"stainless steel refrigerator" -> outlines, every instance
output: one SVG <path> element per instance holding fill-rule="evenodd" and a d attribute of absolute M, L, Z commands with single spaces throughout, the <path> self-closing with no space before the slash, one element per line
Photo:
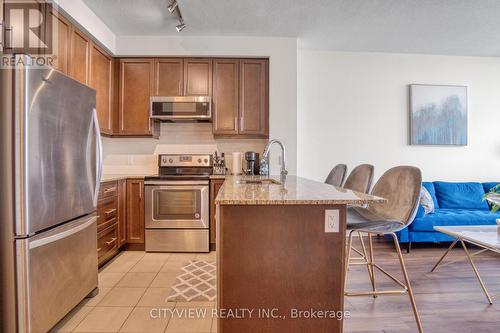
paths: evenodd
<path fill-rule="evenodd" d="M 47 68 L 28 68 L 21 65 L 14 69 L 1 69 L 2 110 L 0 122 L 1 152 L 1 187 L 0 254 L 2 271 L 0 277 L 2 319 L 0 326 L 1 332 L 46 332 L 61 319 L 86 296 L 96 291 L 98 270 L 96 230 L 96 210 L 102 166 L 102 146 L 95 108 L 96 98 L 94 90 L 53 69 Z"/>

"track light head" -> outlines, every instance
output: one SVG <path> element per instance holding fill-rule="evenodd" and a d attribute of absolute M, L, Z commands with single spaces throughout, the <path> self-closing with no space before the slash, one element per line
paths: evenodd
<path fill-rule="evenodd" d="M 170 13 L 173 14 L 173 13 L 178 6 L 178 4 L 176 0 L 174 0 L 167 8 Z"/>
<path fill-rule="evenodd" d="M 177 32 L 181 32 L 186 26 L 186 25 L 183 20 L 180 20 L 178 25 L 176 27 Z"/>

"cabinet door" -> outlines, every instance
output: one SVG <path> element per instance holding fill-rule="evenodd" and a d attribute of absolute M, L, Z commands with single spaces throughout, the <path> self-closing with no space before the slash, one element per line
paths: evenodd
<path fill-rule="evenodd" d="M 127 218 L 127 243 L 144 243 L 145 239 L 145 229 L 144 206 L 144 202 L 143 198 L 144 192 L 144 182 L 141 180 L 127 180 L 127 196 L 126 200 L 127 204 L 126 214 Z"/>
<path fill-rule="evenodd" d="M 153 94 L 154 80 L 154 59 L 121 59 L 120 64 L 119 121 L 119 130 L 121 134 L 136 135 L 152 135 L 149 111 L 150 107 L 150 98 Z"/>
<path fill-rule="evenodd" d="M 267 60 L 257 59 L 244 59 L 240 61 L 240 105 L 239 134 L 267 137 L 268 135 L 268 87 L 267 89 L 268 79 Z"/>
<path fill-rule="evenodd" d="M 215 198 L 217 197 L 218 193 L 224 182 L 224 179 L 213 179 L 210 183 L 210 249 L 215 251 L 216 235 L 216 220 L 215 216 L 216 212 Z"/>
<path fill-rule="evenodd" d="M 55 57 L 51 65 L 55 69 L 67 74 L 69 73 L 69 58 L 70 54 L 71 34 L 72 25 L 61 15 L 53 9 L 49 9 L 48 19 L 52 20 L 52 36 L 53 48 L 52 52 Z"/>
<path fill-rule="evenodd" d="M 211 59 L 201 58 L 188 58 L 184 60 L 184 96 L 212 96 L 212 63 Z"/>
<path fill-rule="evenodd" d="M 239 94 L 239 60 L 235 59 L 215 59 L 213 62 L 213 134 L 218 135 L 233 135 L 238 134 Z"/>
<path fill-rule="evenodd" d="M 84 84 L 88 84 L 89 80 L 89 76 L 90 68 L 89 64 L 90 62 L 90 41 L 88 37 L 77 29 L 73 27 L 71 35 L 71 43 L 70 60 L 69 64 L 70 68 L 70 76 L 76 80 Z"/>
<path fill-rule="evenodd" d="M 89 85 L 96 90 L 96 109 L 101 132 L 108 135 L 112 134 L 112 126 L 113 122 L 112 115 L 112 81 L 113 59 L 104 51 L 94 44 L 91 45 L 90 69 L 90 81 Z"/>
<path fill-rule="evenodd" d="M 127 241 L 127 234 L 126 230 L 127 224 L 127 213 L 126 215 L 127 203 L 126 199 L 127 197 L 127 180 L 120 180 L 118 183 L 118 247 L 123 246 Z"/>
<path fill-rule="evenodd" d="M 155 83 L 155 95 L 160 96 L 181 96 L 183 93 L 183 59 L 175 58 L 166 58 L 162 59 L 157 59 L 155 62 L 155 74 L 156 78 Z"/>

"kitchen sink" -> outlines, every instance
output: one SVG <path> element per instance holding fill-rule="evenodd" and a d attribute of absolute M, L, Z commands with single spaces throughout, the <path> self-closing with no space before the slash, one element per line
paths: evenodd
<path fill-rule="evenodd" d="M 272 179 L 241 179 L 236 181 L 237 184 L 246 184 L 265 185 L 280 185 L 282 184 L 280 181 Z"/>

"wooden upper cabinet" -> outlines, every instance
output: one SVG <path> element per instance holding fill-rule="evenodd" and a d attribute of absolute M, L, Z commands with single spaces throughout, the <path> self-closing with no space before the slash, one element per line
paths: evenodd
<path fill-rule="evenodd" d="M 89 85 L 96 90 L 96 109 L 101 132 L 108 135 L 112 134 L 113 126 L 113 120 L 112 116 L 113 110 L 112 88 L 113 58 L 96 45 L 92 43 L 91 47 L 90 66 L 90 80 Z"/>
<path fill-rule="evenodd" d="M 91 43 L 89 38 L 83 33 L 77 29 L 73 27 L 71 34 L 71 45 L 69 67 L 70 65 L 69 72 L 70 76 L 84 84 L 89 84 L 90 60 L 90 55 Z"/>
<path fill-rule="evenodd" d="M 155 61 L 155 96 L 183 96 L 183 78 L 184 76 L 183 59 L 179 58 L 160 58 Z"/>
<path fill-rule="evenodd" d="M 212 60 L 205 58 L 185 58 L 184 61 L 184 96 L 212 96 Z"/>
<path fill-rule="evenodd" d="M 154 59 L 120 59 L 120 76 L 119 99 L 119 133 L 127 135 L 152 135 L 152 131 L 150 117 L 150 98 L 154 93 L 155 62 Z"/>
<path fill-rule="evenodd" d="M 144 243 L 145 239 L 145 228 L 144 205 L 144 181 L 140 180 L 127 180 L 126 208 L 127 230 L 126 235 L 127 243 Z"/>
<path fill-rule="evenodd" d="M 215 59 L 213 62 L 213 110 L 213 133 L 216 135 L 234 135 L 238 134 L 239 104 L 239 59 Z"/>
<path fill-rule="evenodd" d="M 69 73 L 69 62 L 71 39 L 71 34 L 72 26 L 63 16 L 58 13 L 53 9 L 50 9 L 48 13 L 48 19 L 52 21 L 52 31 L 47 31 L 47 33 L 52 33 L 52 40 L 53 46 L 52 52 L 54 56 L 54 60 L 51 65 L 55 69 L 67 74 Z"/>
<path fill-rule="evenodd" d="M 269 115 L 268 108 L 268 60 L 262 59 L 242 59 L 240 62 L 240 84 L 239 127 L 239 134 L 248 135 L 261 136 L 265 137 L 269 135 L 268 124 L 268 119 Z"/>

